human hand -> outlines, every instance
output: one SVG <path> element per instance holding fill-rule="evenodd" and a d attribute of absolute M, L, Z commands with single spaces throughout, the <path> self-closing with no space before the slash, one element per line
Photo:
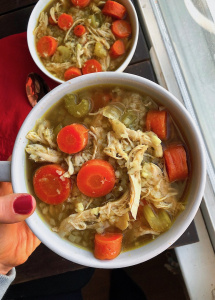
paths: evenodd
<path fill-rule="evenodd" d="M 24 220 L 31 215 L 34 211 L 36 206 L 36 202 L 32 195 L 26 194 L 11 194 L 13 193 L 11 184 L 6 182 L 1 182 L 0 185 L 0 274 L 6 275 L 12 268 L 25 262 L 31 254 L 36 248 L 40 243 L 40 242 L 37 238 L 31 231 L 27 225 Z"/>

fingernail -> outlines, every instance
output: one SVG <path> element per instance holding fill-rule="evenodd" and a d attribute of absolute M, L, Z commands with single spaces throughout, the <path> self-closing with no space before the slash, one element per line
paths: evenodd
<path fill-rule="evenodd" d="M 28 214 L 32 211 L 33 207 L 32 195 L 22 195 L 18 197 L 17 197 L 14 202 L 13 205 L 14 212 L 18 214 L 24 214 L 22 215 Z"/>

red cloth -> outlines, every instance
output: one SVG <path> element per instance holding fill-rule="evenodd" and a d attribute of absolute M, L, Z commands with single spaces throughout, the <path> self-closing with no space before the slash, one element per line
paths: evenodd
<path fill-rule="evenodd" d="M 0 113 L 0 160 L 6 160 L 12 153 L 14 143 L 18 132 L 24 120 L 31 109 L 31 107 L 28 101 L 25 90 L 25 86 L 27 75 L 32 72 L 38 73 L 47 83 L 51 89 L 59 85 L 42 73 L 38 68 L 31 57 L 27 44 L 27 36 L 25 31 L 24 33 L 13 35 L 0 40 Z"/>

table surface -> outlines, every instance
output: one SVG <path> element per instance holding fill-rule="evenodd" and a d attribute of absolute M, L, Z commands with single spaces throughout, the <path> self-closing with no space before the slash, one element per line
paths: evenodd
<path fill-rule="evenodd" d="M 83 268 L 84 267 L 69 261 L 59 256 L 47 248 L 45 245 L 41 244 L 29 258 L 26 263 L 16 268 L 17 272 L 17 275 L 14 283 L 19 283 L 54 275 L 61 274 L 66 272 Z M 1 0 L 0 13 L 0 38 L 3 38 L 13 34 L 24 32 L 27 30 L 27 23 L 34 6 L 37 1 L 33 0 Z M 138 43 L 135 53 L 129 65 L 123 72 L 135 74 L 156 82 L 156 78 L 154 72 L 151 62 L 148 47 L 142 29 L 140 28 Z M 198 237 L 194 222 L 191 223 L 191 224 L 181 237 L 170 247 L 172 248 L 193 243 L 198 242 Z"/>

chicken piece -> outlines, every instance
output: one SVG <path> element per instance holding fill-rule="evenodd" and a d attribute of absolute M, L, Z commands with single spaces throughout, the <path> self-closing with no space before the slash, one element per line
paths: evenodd
<path fill-rule="evenodd" d="M 58 2 L 57 4 L 52 7 L 51 7 L 50 11 L 50 15 L 53 21 L 57 24 L 58 20 L 57 22 L 56 16 L 59 16 L 60 11 L 61 3 Z"/>
<path fill-rule="evenodd" d="M 93 133 L 95 137 L 93 141 L 94 147 L 95 158 L 103 159 L 105 155 L 105 152 L 103 152 L 104 142 L 106 137 L 106 133 L 104 129 L 101 127 L 97 127 L 91 126 L 90 129 L 92 133 Z"/>
<path fill-rule="evenodd" d="M 43 146 L 39 144 L 28 144 L 25 149 L 28 154 L 30 154 L 29 158 L 35 161 L 36 162 L 45 162 L 60 163 L 64 160 L 63 159 L 62 153 L 52 149 Z"/>
<path fill-rule="evenodd" d="M 39 25 L 35 28 L 34 32 L 33 32 L 35 36 L 39 39 L 44 36 L 47 35 L 48 18 L 48 17 L 47 13 L 43 12 L 42 11 L 39 17 Z"/>
<path fill-rule="evenodd" d="M 76 66 L 79 68 L 81 68 L 83 63 L 81 57 L 83 55 L 84 51 L 82 45 L 78 43 L 76 49 Z"/>
<path fill-rule="evenodd" d="M 63 160 L 65 160 L 68 166 L 68 171 L 63 174 L 64 177 L 69 178 L 74 174 L 74 167 L 72 161 L 72 156 L 68 156 Z"/>
<path fill-rule="evenodd" d="M 91 57 L 94 49 L 94 46 L 93 45 L 97 42 L 95 41 L 88 41 L 83 47 L 84 55 L 85 55 L 89 58 Z"/>
<path fill-rule="evenodd" d="M 138 142 L 142 145 L 148 145 L 148 146 L 153 148 L 154 150 L 154 156 L 157 157 L 161 157 L 163 156 L 163 152 L 161 144 L 161 140 L 158 138 L 156 134 L 150 131 L 151 132 L 143 132 L 139 130 L 135 131 L 128 128 L 121 122 L 120 121 L 115 119 L 116 120 L 109 120 L 115 133 L 117 138 L 121 139 L 122 138 L 130 140 L 132 142 Z"/>
<path fill-rule="evenodd" d="M 144 226 L 139 226 L 141 227 L 136 227 L 132 232 L 132 239 L 135 240 L 141 236 L 150 234 L 153 235 L 159 235 L 160 233 L 155 231 L 148 227 Z"/>
<path fill-rule="evenodd" d="M 88 25 L 86 26 L 88 31 L 91 33 L 90 38 L 97 41 L 98 42 L 102 43 L 105 47 L 106 49 L 110 49 L 110 43 L 104 38 L 100 36 L 98 36 L 98 34 L 94 28 Z"/>
<path fill-rule="evenodd" d="M 164 209 L 168 211 L 171 215 L 175 215 L 179 211 L 184 210 L 184 204 L 177 201 L 176 197 L 178 194 L 177 190 L 171 187 L 167 177 L 158 166 L 152 163 L 147 163 L 145 162 L 142 169 L 141 176 L 141 198 L 145 198 L 147 201 L 152 202 L 155 207 Z"/>
<path fill-rule="evenodd" d="M 52 140 L 54 140 L 54 136 L 52 128 L 50 128 L 50 125 L 48 121 L 44 121 L 40 123 L 39 123 L 38 127 L 36 131 L 30 131 L 25 137 L 35 143 L 38 142 L 43 143 L 41 144 L 47 145 L 53 148 L 56 148 L 57 146 L 55 142 Z"/>
<path fill-rule="evenodd" d="M 140 174 L 141 166 L 144 156 L 144 154 L 148 147 L 145 145 L 139 145 L 132 150 L 129 155 L 129 158 L 126 164 L 128 171 L 130 183 L 130 204 L 129 202 L 131 213 L 134 219 L 136 219 L 137 212 L 139 205 L 140 198 L 141 192 L 141 176 Z"/>
<path fill-rule="evenodd" d="M 90 3 L 90 5 L 89 6 L 92 11 L 92 12 L 96 14 L 97 12 L 97 14 L 101 12 L 101 9 L 98 8 L 96 4 L 95 6 L 95 3 Z"/>
<path fill-rule="evenodd" d="M 128 227 L 129 221 L 129 214 L 128 212 L 126 213 L 122 216 L 117 218 L 117 221 L 115 222 L 115 226 L 121 230 L 123 231 Z"/>
<path fill-rule="evenodd" d="M 115 136 L 114 132 L 108 132 L 107 136 L 108 146 L 104 148 L 103 152 L 107 155 L 114 158 L 115 159 L 125 159 L 127 162 L 128 158 L 128 155 L 124 151 L 120 142 Z"/>
<path fill-rule="evenodd" d="M 110 222 L 109 226 L 116 223 L 120 226 L 120 221 L 118 217 L 121 217 L 129 211 L 129 191 L 126 191 L 121 198 L 113 202 L 109 202 L 105 205 L 101 207 L 98 207 L 86 210 L 80 213 L 70 215 L 70 216 L 61 222 L 59 229 L 59 233 L 63 236 L 68 234 L 75 229 L 80 230 L 84 230 L 88 228 L 92 229 L 93 228 L 100 227 L 100 223 L 104 223 L 106 221 Z M 126 218 L 121 224 L 122 227 L 125 227 Z"/>
<path fill-rule="evenodd" d="M 102 70 L 104 71 L 108 71 L 106 70 L 109 68 L 110 64 L 111 61 L 110 56 L 108 53 L 106 57 L 104 57 L 100 58 L 100 62 L 102 66 Z"/>

